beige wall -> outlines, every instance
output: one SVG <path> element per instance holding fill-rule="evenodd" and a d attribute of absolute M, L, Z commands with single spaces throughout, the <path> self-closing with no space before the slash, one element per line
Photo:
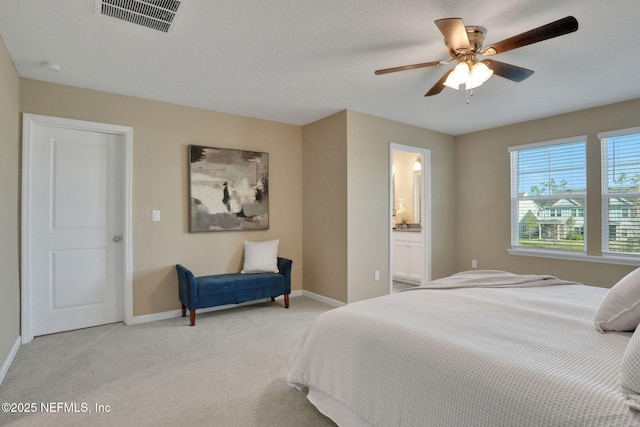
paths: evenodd
<path fill-rule="evenodd" d="M 478 260 L 478 268 L 507 270 L 519 273 L 546 273 L 596 286 L 610 287 L 634 267 L 599 263 L 558 260 L 510 255 L 506 252 L 510 245 L 510 163 L 506 147 L 528 143 L 582 135 L 588 135 L 587 159 L 589 167 L 587 205 L 588 214 L 587 235 L 590 255 L 599 255 L 601 246 L 600 169 L 600 145 L 597 132 L 640 126 L 640 99 L 615 104 L 460 136 L 456 138 L 456 167 L 458 183 L 456 187 L 456 226 L 457 230 L 456 251 L 456 270 L 470 270 L 472 258 Z"/>
<path fill-rule="evenodd" d="M 432 233 L 432 278 L 439 278 L 454 273 L 455 261 L 455 223 L 451 212 L 455 211 L 455 175 L 454 162 L 455 146 L 453 137 L 432 131 L 348 110 L 347 130 L 348 136 L 347 198 L 348 205 L 348 302 L 353 302 L 389 293 L 390 201 L 390 143 L 394 143 L 423 148 L 431 150 L 431 207 L 433 228 Z M 380 281 L 374 281 L 374 271 L 380 271 Z"/>
<path fill-rule="evenodd" d="M 432 206 L 434 226 L 433 237 L 433 277 L 441 277 L 454 273 L 454 218 L 446 212 L 454 210 L 454 139 L 450 136 L 352 111 L 344 111 L 303 127 L 304 150 L 304 252 L 305 266 L 304 289 L 340 301 L 350 303 L 387 294 L 389 290 L 390 178 L 390 142 L 430 149 L 433 167 Z M 380 271 L 380 280 L 375 282 L 374 271 Z"/>
<path fill-rule="evenodd" d="M 19 272 L 19 187 L 20 146 L 19 140 L 20 126 L 19 105 L 20 79 L 4 43 L 0 37 L 0 200 L 0 338 L 0 367 L 9 355 L 20 334 L 20 295 Z"/>
<path fill-rule="evenodd" d="M 300 127 L 136 98 L 23 79 L 21 94 L 21 112 L 122 125 L 133 127 L 133 303 L 135 316 L 179 309 L 175 263 L 182 263 L 199 275 L 240 271 L 244 240 L 257 241 L 280 238 L 279 255 L 293 259 L 292 289 L 302 289 L 302 136 Z M 188 233 L 188 203 L 187 148 L 188 144 L 269 152 L 270 198 L 270 227 L 267 231 Z M 154 208 L 161 211 L 161 222 L 151 222 L 151 212 Z"/>
<path fill-rule="evenodd" d="M 347 112 L 344 111 L 303 127 L 303 170 L 304 192 L 303 198 L 304 210 L 304 290 L 312 292 L 342 302 L 347 302 L 347 146 Z"/>

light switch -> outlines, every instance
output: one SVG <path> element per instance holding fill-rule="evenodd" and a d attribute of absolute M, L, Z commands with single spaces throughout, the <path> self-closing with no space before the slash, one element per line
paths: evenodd
<path fill-rule="evenodd" d="M 152 221 L 157 222 L 159 222 L 161 217 L 160 212 L 160 210 L 153 210 L 152 213 Z"/>

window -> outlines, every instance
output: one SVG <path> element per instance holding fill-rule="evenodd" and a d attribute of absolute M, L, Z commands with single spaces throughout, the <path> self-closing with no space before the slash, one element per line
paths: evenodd
<path fill-rule="evenodd" d="M 556 250 L 585 251 L 586 192 L 586 136 L 510 147 L 511 167 L 511 197 L 512 247 L 541 250 Z"/>
<path fill-rule="evenodd" d="M 620 254 L 640 254 L 640 128 L 634 128 L 602 133 L 597 136 L 601 139 L 602 161 L 602 197 L 603 223 L 602 252 Z"/>

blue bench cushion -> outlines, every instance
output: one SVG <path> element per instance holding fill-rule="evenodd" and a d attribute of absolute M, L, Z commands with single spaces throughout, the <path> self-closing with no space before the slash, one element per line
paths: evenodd
<path fill-rule="evenodd" d="M 226 274 L 198 277 L 197 280 L 197 292 L 199 297 L 203 297 L 223 293 L 232 292 L 236 293 L 246 290 L 251 290 L 264 287 L 284 289 L 285 282 L 285 278 L 282 274 L 276 273 L 258 273 L 242 274 L 235 273 L 231 274 Z"/>

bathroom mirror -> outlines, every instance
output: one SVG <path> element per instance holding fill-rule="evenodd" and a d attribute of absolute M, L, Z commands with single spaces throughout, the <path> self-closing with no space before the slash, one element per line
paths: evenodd
<path fill-rule="evenodd" d="M 392 192 L 394 223 L 399 225 L 404 217 L 407 223 L 420 224 L 421 220 L 422 191 L 421 184 L 422 180 L 421 173 L 421 156 L 413 152 L 398 150 L 393 150 Z M 402 213 L 402 206 L 404 206 L 404 216 Z"/>

